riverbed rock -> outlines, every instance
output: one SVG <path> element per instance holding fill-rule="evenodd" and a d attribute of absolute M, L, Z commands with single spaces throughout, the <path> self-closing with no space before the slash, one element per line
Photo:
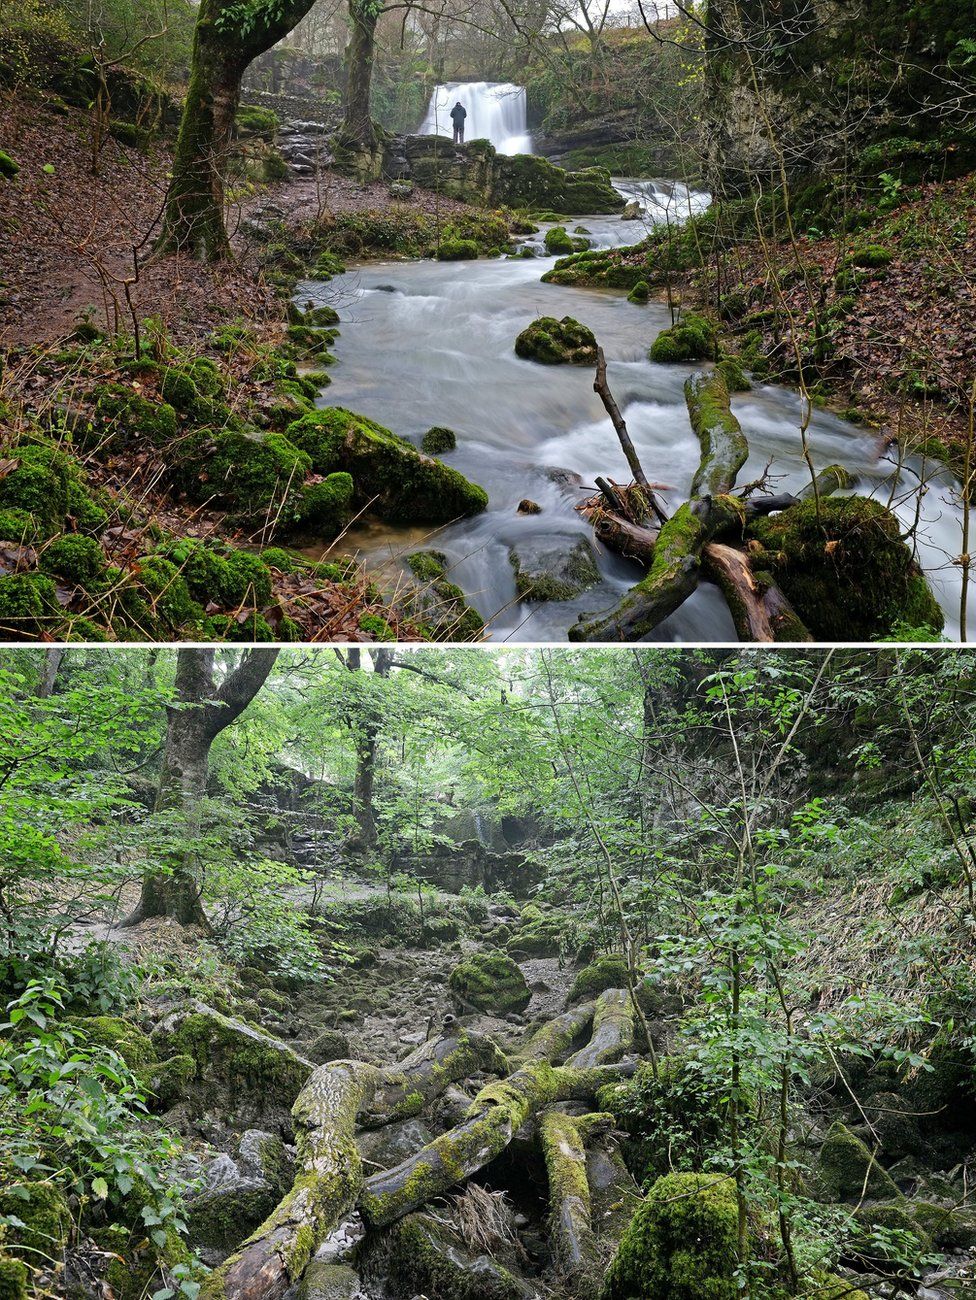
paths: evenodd
<path fill-rule="evenodd" d="M 640 218 L 642 211 L 640 203 L 635 199 L 631 199 L 625 205 L 620 215 L 622 220 L 627 221 L 636 220 Z"/>
<path fill-rule="evenodd" d="M 486 625 L 480 614 L 467 603 L 462 589 L 449 579 L 449 558 L 442 552 L 431 550 L 412 552 L 406 558 L 406 565 L 415 581 L 405 588 L 398 588 L 397 604 L 408 616 L 426 626 L 435 640 L 470 641 L 480 638 Z"/>
<path fill-rule="evenodd" d="M 391 523 L 441 524 L 485 510 L 488 500 L 486 492 L 457 471 L 420 452 L 405 439 L 369 419 L 340 407 L 329 407 L 307 415 L 288 426 L 287 439 L 309 459 L 314 472 L 325 476 L 341 470 L 351 475 L 354 483 L 354 504 Z"/>
<path fill-rule="evenodd" d="M 557 601 L 573 599 L 600 580 L 595 553 L 588 539 L 582 536 L 572 543 L 569 538 L 551 540 L 548 536 L 533 537 L 519 541 L 510 551 L 510 562 L 515 572 L 516 588 L 520 598 L 533 601 Z"/>
<path fill-rule="evenodd" d="M 286 1158 L 280 1137 L 253 1128 L 242 1135 L 236 1159 L 225 1152 L 216 1157 L 203 1171 L 203 1187 L 187 1201 L 187 1215 L 190 1240 L 195 1246 L 207 1248 L 212 1263 L 234 1249 L 265 1219 L 291 1184 L 291 1164 Z"/>
<path fill-rule="evenodd" d="M 559 320 L 553 317 L 539 317 L 517 336 L 514 352 L 521 358 L 551 365 L 556 364 L 595 365 L 597 357 L 597 344 L 595 336 L 589 328 L 570 316 L 566 316 Z"/>
<path fill-rule="evenodd" d="M 449 978 L 449 988 L 463 1009 L 474 1009 L 500 1016 L 525 1010 L 531 1000 L 531 993 L 524 976 L 515 961 L 505 953 L 488 951 L 474 954 L 453 969 Z"/>
<path fill-rule="evenodd" d="M 541 513 L 542 507 L 536 502 L 528 498 L 524 498 L 518 503 L 517 512 L 521 514 L 534 515 Z"/>
<path fill-rule="evenodd" d="M 689 313 L 678 323 L 662 331 L 652 343 L 648 358 L 653 362 L 668 364 L 699 360 L 714 360 L 717 354 L 717 345 L 715 329 L 707 319 L 699 315 Z"/>
<path fill-rule="evenodd" d="M 747 532 L 753 572 L 770 572 L 793 606 L 800 619 L 817 641 L 867 641 L 890 634 L 896 626 L 940 632 L 945 618 L 903 537 L 899 519 L 879 501 L 856 496 L 820 499 L 819 506 L 811 499 L 780 513 L 752 523 Z"/>
<path fill-rule="evenodd" d="M 421 443 L 421 449 L 426 455 L 437 456 L 456 449 L 457 443 L 457 437 L 454 431 L 448 428 L 440 426 L 434 426 L 424 434 Z"/>

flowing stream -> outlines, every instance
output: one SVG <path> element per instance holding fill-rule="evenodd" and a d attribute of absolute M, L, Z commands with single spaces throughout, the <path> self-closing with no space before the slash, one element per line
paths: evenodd
<path fill-rule="evenodd" d="M 683 399 L 683 382 L 695 365 L 656 365 L 647 359 L 648 346 L 671 319 L 664 304 L 633 305 L 622 292 L 540 284 L 540 276 L 556 260 L 545 256 L 541 233 L 530 238 L 540 256 L 443 263 L 429 261 L 364 264 L 325 285 L 309 283 L 299 289 L 301 299 L 330 302 L 341 312 L 341 334 L 334 348 L 338 361 L 321 403 L 347 406 L 416 441 L 434 424 L 455 429 L 459 446 L 442 459 L 487 489 L 491 503 L 482 515 L 436 530 L 367 524 L 344 537 L 373 570 L 395 581 L 405 570 L 401 557 L 424 546 L 446 553 L 453 579 L 488 622 L 493 642 L 562 640 L 579 615 L 608 610 L 643 575 L 640 567 L 604 549 L 572 507 L 592 491 L 598 473 L 626 483 L 631 477 L 609 420 L 595 392 L 590 367 L 546 366 L 515 357 L 515 336 L 538 315 L 572 315 L 593 329 L 608 357 L 608 378 L 649 479 L 672 486 L 664 498 L 672 511 L 685 498 L 700 454 Z M 908 529 L 920 512 L 914 540 L 920 561 L 946 614 L 946 636 L 959 639 L 960 570 L 950 562 L 961 550 L 961 514 L 950 475 L 924 467 L 929 486 L 918 503 L 920 463 L 880 460 L 877 435 L 820 410 L 814 412 L 809 435 L 816 467 L 838 462 L 860 476 L 860 490 L 891 504 Z M 801 399 L 790 389 L 766 385 L 732 399 L 752 453 L 738 480 L 752 481 L 773 460 L 774 491 L 799 490 L 809 479 L 800 454 Z M 594 540 L 602 581 L 573 601 L 540 603 L 518 602 L 508 551 L 522 540 L 565 538 L 569 546 L 582 535 Z M 705 583 L 653 636 L 662 642 L 734 642 L 735 631 L 723 597 L 712 584 Z M 615 181 L 622 194 L 639 199 L 648 224 L 703 208 L 709 199 L 675 182 Z M 641 223 L 613 217 L 574 218 L 598 248 L 633 243 L 644 234 Z M 543 507 L 535 516 L 516 512 L 522 497 Z M 976 640 L 976 600 L 970 599 L 969 635 Z"/>
<path fill-rule="evenodd" d="M 524 87 L 507 83 L 470 82 L 441 84 L 435 87 L 419 134 L 452 136 L 453 131 L 450 111 L 460 101 L 468 112 L 465 122 L 465 138 L 468 142 L 478 139 L 489 140 L 500 154 L 532 153 L 532 138 L 528 131 L 526 92 Z"/>

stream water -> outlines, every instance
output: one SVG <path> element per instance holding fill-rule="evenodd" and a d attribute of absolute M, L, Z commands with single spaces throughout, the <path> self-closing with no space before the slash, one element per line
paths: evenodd
<path fill-rule="evenodd" d="M 355 268 L 326 285 L 304 284 L 299 296 L 336 305 L 342 319 L 331 383 L 321 403 L 345 405 L 415 440 L 434 424 L 456 430 L 458 449 L 442 458 L 488 490 L 491 504 L 483 514 L 436 531 L 368 524 L 345 537 L 371 568 L 392 577 L 403 572 L 402 556 L 419 547 L 432 546 L 449 556 L 452 577 L 487 621 L 493 642 L 563 640 L 579 614 L 608 610 L 642 574 L 642 569 L 596 545 L 602 581 L 573 601 L 530 604 L 517 601 L 509 551 L 522 540 L 593 537 L 573 505 L 593 491 L 597 473 L 626 483 L 631 478 L 611 425 L 594 391 L 590 367 L 542 366 L 514 356 L 514 337 L 538 315 L 574 316 L 594 330 L 608 357 L 608 378 L 649 478 L 672 486 L 665 498 L 672 511 L 686 496 L 700 453 L 685 407 L 682 384 L 694 366 L 653 364 L 647 359 L 647 347 L 671 319 L 664 304 L 631 305 L 623 292 L 542 285 L 539 278 L 555 259 L 545 257 L 541 233 L 530 239 L 541 256 L 458 262 L 369 263 Z M 918 500 L 920 464 L 908 462 L 898 475 L 892 461 L 879 458 L 878 437 L 827 412 L 814 411 L 809 437 L 817 467 L 839 462 L 860 476 L 860 490 L 891 504 L 908 528 L 919 514 L 916 536 L 918 557 L 946 614 L 946 636 L 958 640 L 960 572 L 950 561 L 961 549 L 961 515 L 949 474 L 926 471 L 927 489 Z M 795 392 L 767 384 L 733 399 L 734 409 L 749 439 L 751 455 L 739 483 L 754 479 L 773 459 L 776 491 L 799 489 L 809 479 L 800 455 L 801 401 Z M 664 642 L 735 641 L 733 624 L 718 588 L 705 582 L 653 637 Z M 708 197 L 662 181 L 615 181 L 623 195 L 639 198 L 647 224 L 705 207 Z M 643 235 L 641 222 L 593 216 L 568 223 L 585 227 L 595 247 L 633 243 Z M 519 515 L 516 504 L 527 496 L 543 508 L 537 515 Z M 976 600 L 970 601 L 969 634 L 976 639 Z"/>

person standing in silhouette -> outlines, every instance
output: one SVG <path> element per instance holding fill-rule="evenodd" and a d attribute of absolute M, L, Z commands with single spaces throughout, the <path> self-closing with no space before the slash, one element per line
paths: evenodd
<path fill-rule="evenodd" d="M 462 103 L 459 100 L 455 105 L 450 114 L 453 124 L 453 139 L 455 144 L 463 144 L 464 140 L 465 121 L 467 113 Z"/>

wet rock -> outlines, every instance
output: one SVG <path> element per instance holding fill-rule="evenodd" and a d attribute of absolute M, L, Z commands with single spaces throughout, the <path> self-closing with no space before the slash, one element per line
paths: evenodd
<path fill-rule="evenodd" d="M 622 220 L 627 221 L 639 219 L 642 213 L 641 205 L 635 198 L 626 203 L 620 215 Z"/>
<path fill-rule="evenodd" d="M 425 1122 L 417 1117 L 386 1125 L 378 1129 L 362 1131 L 357 1137 L 357 1145 L 364 1160 L 380 1168 L 391 1168 L 416 1153 L 433 1140 L 435 1135 Z"/>
<path fill-rule="evenodd" d="M 542 512 L 542 507 L 534 501 L 528 498 L 524 498 L 519 503 L 517 509 L 518 513 L 523 514 L 538 514 Z"/>
<path fill-rule="evenodd" d="M 582 476 L 576 472 L 562 467 L 545 467 L 542 471 L 545 477 L 558 487 L 571 488 L 582 486 L 583 482 Z"/>
<path fill-rule="evenodd" d="M 601 579 L 595 554 L 589 540 L 582 537 L 573 542 L 568 538 L 552 540 L 548 537 L 533 537 L 519 541 L 510 551 L 509 560 L 515 572 L 516 589 L 522 599 L 537 601 L 572 600 Z"/>
<path fill-rule="evenodd" d="M 520 358 L 548 365 L 568 364 L 575 365 L 592 365 L 596 363 L 597 345 L 593 332 L 574 318 L 566 316 L 560 320 L 553 317 L 539 317 L 518 335 L 515 342 L 515 352 Z"/>

